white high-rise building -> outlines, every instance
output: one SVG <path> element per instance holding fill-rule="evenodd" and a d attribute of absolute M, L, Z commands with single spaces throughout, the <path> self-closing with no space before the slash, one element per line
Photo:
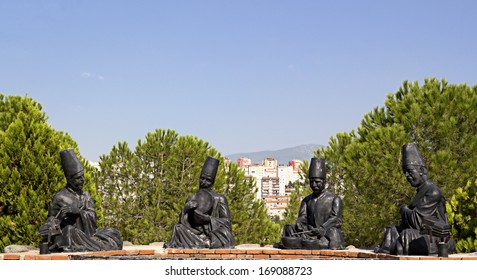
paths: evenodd
<path fill-rule="evenodd" d="M 236 161 L 244 171 L 248 178 L 253 178 L 256 184 L 257 190 L 255 197 L 264 201 L 269 211 L 269 215 L 282 215 L 286 208 L 286 206 L 290 192 L 290 188 L 287 188 L 288 185 L 297 181 L 300 180 L 300 165 L 303 162 L 298 160 L 291 160 L 287 166 L 277 164 L 277 160 L 270 158 L 266 158 L 262 160 L 261 164 L 252 164 L 251 160 L 247 158 L 240 158 Z"/>
<path fill-rule="evenodd" d="M 294 182 L 293 177 L 293 167 L 291 166 L 278 166 L 277 169 L 277 175 L 279 179 L 279 186 L 280 190 L 279 195 L 285 195 L 285 191 L 286 185 L 290 184 L 290 183 Z"/>

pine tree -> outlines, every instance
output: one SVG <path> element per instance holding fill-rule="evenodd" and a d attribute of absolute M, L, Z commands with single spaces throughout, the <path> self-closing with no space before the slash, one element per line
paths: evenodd
<path fill-rule="evenodd" d="M 101 209 L 104 215 L 104 223 L 105 227 L 124 228 L 122 235 L 123 240 L 127 235 L 139 235 L 143 233 L 142 229 L 136 226 L 139 222 L 142 211 L 135 211 L 138 209 L 132 209 L 131 205 L 142 203 L 138 201 L 142 200 L 142 192 L 135 190 L 137 178 L 135 171 L 134 155 L 129 149 L 127 143 L 119 143 L 118 147 L 114 147 L 108 156 L 101 156 L 100 171 L 95 173 L 96 180 L 99 177 L 102 181 L 98 183 L 98 191 L 101 195 L 103 201 Z M 134 193 L 136 195 L 128 195 Z M 126 225 L 130 223 L 128 227 Z"/>
<path fill-rule="evenodd" d="M 178 218 L 187 197 L 196 192 L 199 187 L 199 178 L 205 158 L 209 155 L 220 159 L 220 165 L 213 190 L 226 196 L 229 202 L 233 232 L 237 242 L 253 242 L 262 243 L 273 239 L 273 231 L 278 232 L 277 227 L 266 215 L 266 210 L 261 202 L 253 202 L 254 186 L 245 180 L 244 172 L 239 170 L 236 164 L 226 163 L 219 153 L 206 142 L 193 136 L 180 136 L 174 130 L 158 130 L 148 133 L 144 140 L 140 140 L 134 151 L 129 150 L 127 143 L 120 143 L 112 149 L 109 155 L 102 155 L 100 164 L 101 170 L 98 174 L 97 181 L 103 200 L 105 220 L 107 225 L 119 229 L 123 238 L 137 244 L 146 244 L 157 241 L 168 241 L 171 235 L 173 226 L 178 222 Z"/>
<path fill-rule="evenodd" d="M 10 244 L 19 244 L 37 246 L 40 240 L 39 227 L 46 219 L 49 206 L 55 193 L 66 184 L 59 157 L 60 150 L 71 147 L 77 149 L 77 145 L 68 134 L 56 131 L 48 124 L 46 115 L 42 110 L 42 106 L 29 97 L 11 96 L 0 94 L 0 251 Z M 90 191 L 97 200 L 88 164 L 80 157 L 85 166 L 85 189 Z"/>
<path fill-rule="evenodd" d="M 237 164 L 231 162 L 225 164 L 225 175 L 224 194 L 227 198 L 229 202 L 229 207 L 232 214 L 232 230 L 236 240 L 237 244 L 252 243 L 257 243 L 261 245 L 278 243 L 280 233 L 280 226 L 272 221 L 267 214 L 267 210 L 262 200 L 255 200 L 256 187 L 255 182 L 252 178 L 247 179 L 243 170 L 239 168 Z"/>
<path fill-rule="evenodd" d="M 447 210 L 449 221 L 453 226 L 452 235 L 460 237 L 456 244 L 457 251 L 469 253 L 477 251 L 477 176 L 476 176 L 468 182 L 466 186 L 457 188 L 455 193 L 447 205 Z"/>
<path fill-rule="evenodd" d="M 401 170 L 400 155 L 400 147 L 406 142 L 416 142 L 427 164 L 430 179 L 443 190 L 445 197 L 449 200 L 458 188 L 464 187 L 477 170 L 477 86 L 470 87 L 465 84 L 459 85 L 450 85 L 444 80 L 426 79 L 424 85 L 405 81 L 400 89 L 394 94 L 389 94 L 384 107 L 377 108 L 365 115 L 358 129 L 349 133 L 341 133 L 331 138 L 329 147 L 317 151 L 318 155 L 326 158 L 330 181 L 336 180 L 343 193 L 343 230 L 347 243 L 363 247 L 375 246 L 380 243 L 384 227 L 388 224 L 400 222 L 399 208 L 402 203 L 408 204 L 414 195 L 415 190 L 409 186 Z M 458 240 L 464 236 L 453 236 Z"/>

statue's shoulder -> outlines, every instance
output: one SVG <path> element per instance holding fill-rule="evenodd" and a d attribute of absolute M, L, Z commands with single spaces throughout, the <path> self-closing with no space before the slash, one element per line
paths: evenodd
<path fill-rule="evenodd" d="M 61 196 L 66 194 L 67 192 L 68 194 L 68 189 L 67 191 L 66 187 L 65 187 L 61 189 L 55 194 L 55 198 L 57 196 Z"/>
<path fill-rule="evenodd" d="M 333 198 L 337 199 L 341 200 L 341 197 L 333 192 L 327 190 L 326 192 L 330 195 L 328 196 L 335 197 Z"/>
<path fill-rule="evenodd" d="M 69 198 L 69 191 L 65 188 L 60 189 L 55 195 L 54 194 L 53 200 L 58 201 L 60 201 L 66 199 L 68 196 Z"/>
<path fill-rule="evenodd" d="M 313 193 L 309 195 L 304 198 L 303 198 L 302 202 L 306 203 L 307 202 L 314 199 L 315 197 Z"/>
<path fill-rule="evenodd" d="M 226 199 L 225 195 L 218 193 L 214 192 L 215 196 L 216 197 L 220 200 L 219 201 L 223 202 L 227 201 L 227 197 Z"/>
<path fill-rule="evenodd" d="M 336 203 L 341 204 L 342 202 L 342 201 L 341 197 L 330 191 L 326 190 L 325 190 L 322 196 L 321 196 L 323 201 L 327 201 L 336 204 Z"/>
<path fill-rule="evenodd" d="M 83 191 L 82 195 L 83 193 L 83 196 L 90 198 L 91 198 L 91 196 L 89 192 L 87 191 Z"/>
<path fill-rule="evenodd" d="M 217 201 L 222 202 L 227 202 L 227 201 L 226 197 L 222 194 L 216 192 L 210 189 L 206 191 Z"/>
<path fill-rule="evenodd" d="M 443 194 L 442 190 L 431 181 L 427 181 L 428 189 L 427 194 L 433 196 L 443 196 Z"/>

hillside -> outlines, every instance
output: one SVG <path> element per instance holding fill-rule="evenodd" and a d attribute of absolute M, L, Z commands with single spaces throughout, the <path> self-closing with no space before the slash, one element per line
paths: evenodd
<path fill-rule="evenodd" d="M 235 162 L 238 158 L 243 157 L 250 158 L 254 164 L 259 163 L 265 158 L 273 158 L 277 160 L 279 165 L 287 165 L 289 161 L 294 159 L 303 160 L 305 159 L 308 160 L 314 156 L 314 151 L 323 146 L 322 145 L 314 144 L 308 144 L 304 145 L 277 150 L 273 150 L 253 152 L 238 153 L 224 156 Z"/>

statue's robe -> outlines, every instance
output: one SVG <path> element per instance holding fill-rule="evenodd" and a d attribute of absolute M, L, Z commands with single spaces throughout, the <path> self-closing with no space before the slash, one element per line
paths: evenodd
<path fill-rule="evenodd" d="M 398 226 L 390 225 L 386 227 L 383 241 L 379 250 L 379 252 L 389 253 L 399 255 L 428 255 L 437 253 L 437 243 L 441 241 L 441 237 L 431 236 L 426 231 L 423 223 L 423 219 L 430 218 L 443 224 L 448 225 L 446 213 L 446 203 L 442 191 L 432 181 L 427 181 L 418 187 L 415 197 L 407 207 L 402 206 L 400 210 L 401 218 L 401 224 Z M 449 237 L 448 244 L 450 253 L 455 251 L 455 244 L 453 239 Z"/>
<path fill-rule="evenodd" d="M 71 252 L 94 251 L 117 250 L 122 249 L 123 243 L 122 239 L 118 230 L 113 228 L 97 228 L 96 220 L 96 216 L 94 208 L 94 203 L 91 196 L 87 191 L 83 191 L 79 194 L 68 188 L 62 188 L 54 197 L 50 207 L 47 220 L 43 226 L 51 226 L 58 223 L 61 229 L 61 234 L 57 235 L 51 237 L 50 252 Z M 60 213 L 60 209 L 65 206 L 76 206 L 79 210 L 79 214 L 65 213 Z"/>
<path fill-rule="evenodd" d="M 170 241 L 163 246 L 166 248 L 232 248 L 235 246 L 235 241 L 232 233 L 232 229 L 230 219 L 230 213 L 227 199 L 223 195 L 216 193 L 209 189 L 201 189 L 201 191 L 207 191 L 213 198 L 213 205 L 210 214 L 210 223 L 205 225 L 195 225 L 193 216 L 194 214 L 194 209 L 188 210 L 185 206 L 182 210 L 179 218 L 179 222 L 173 227 L 173 232 Z M 186 203 L 194 199 L 194 195 L 187 198 Z"/>
<path fill-rule="evenodd" d="M 309 233 L 302 233 L 316 229 L 321 228 L 324 235 L 319 238 L 320 247 L 332 249 L 343 249 L 345 245 L 343 234 L 341 230 L 342 220 L 342 201 L 340 197 L 326 190 L 319 195 L 312 194 L 304 198 L 301 203 L 296 224 L 297 225 L 285 225 L 283 233 L 283 237 L 296 237 L 298 236 L 304 239 L 318 239 L 318 237 Z"/>

